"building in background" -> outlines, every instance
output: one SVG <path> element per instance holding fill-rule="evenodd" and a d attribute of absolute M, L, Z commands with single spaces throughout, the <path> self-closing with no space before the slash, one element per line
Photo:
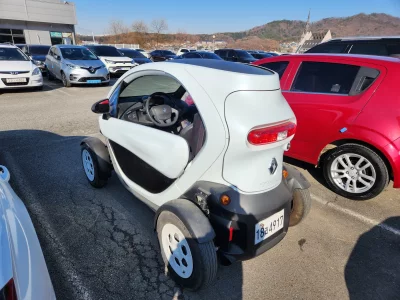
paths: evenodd
<path fill-rule="evenodd" d="M 321 43 L 329 40 L 332 39 L 331 31 L 329 30 L 326 32 L 313 33 L 310 29 L 311 26 L 310 21 L 310 10 L 309 12 L 305 30 L 302 35 L 296 51 L 296 53 L 303 53 L 315 46 Z"/>
<path fill-rule="evenodd" d="M 0 0 L 0 43 L 7 42 L 17 44 L 41 44 L 45 45 L 66 44 L 75 44 L 75 26 L 77 22 L 75 4 L 69 1 L 51 0 Z"/>

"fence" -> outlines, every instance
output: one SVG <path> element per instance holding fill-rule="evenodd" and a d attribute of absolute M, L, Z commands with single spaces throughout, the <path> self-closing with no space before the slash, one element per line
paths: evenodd
<path fill-rule="evenodd" d="M 102 44 L 100 45 L 113 46 L 117 48 L 127 48 L 138 49 L 140 45 L 138 44 Z M 83 45 L 94 44 L 93 42 L 89 41 L 82 41 L 81 44 Z M 97 42 L 96 44 L 98 44 Z"/>

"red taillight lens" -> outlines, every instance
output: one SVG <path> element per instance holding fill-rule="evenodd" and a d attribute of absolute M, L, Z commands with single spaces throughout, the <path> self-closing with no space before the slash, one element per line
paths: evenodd
<path fill-rule="evenodd" d="M 249 143 L 253 145 L 263 145 L 281 141 L 295 134 L 297 125 L 292 122 L 286 122 L 281 124 L 263 127 L 254 129 L 250 131 L 247 138 Z"/>
<path fill-rule="evenodd" d="M 0 299 L 9 300 L 17 300 L 17 296 L 15 287 L 14 280 L 12 279 L 10 279 L 6 285 L 0 290 Z"/>

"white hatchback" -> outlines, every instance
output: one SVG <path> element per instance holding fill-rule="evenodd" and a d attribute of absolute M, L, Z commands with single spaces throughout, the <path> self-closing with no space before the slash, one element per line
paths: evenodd
<path fill-rule="evenodd" d="M 43 79 L 42 74 L 38 67 L 17 47 L 9 44 L 0 44 L 0 89 L 12 89 L 31 88 L 42 89 L 43 85 Z"/>

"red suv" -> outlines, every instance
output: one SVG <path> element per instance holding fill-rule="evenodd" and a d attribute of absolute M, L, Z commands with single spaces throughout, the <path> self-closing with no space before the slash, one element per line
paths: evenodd
<path fill-rule="evenodd" d="M 286 155 L 313 164 L 322 166 L 325 179 L 333 191 L 350 199 L 365 200 L 377 196 L 388 184 L 390 179 L 394 179 L 394 188 L 400 188 L 400 94 L 399 90 L 400 80 L 400 60 L 396 58 L 354 55 L 303 54 L 281 56 L 263 59 L 253 63 L 277 72 L 280 76 L 282 92 L 295 113 L 298 121 L 297 132 Z"/>

